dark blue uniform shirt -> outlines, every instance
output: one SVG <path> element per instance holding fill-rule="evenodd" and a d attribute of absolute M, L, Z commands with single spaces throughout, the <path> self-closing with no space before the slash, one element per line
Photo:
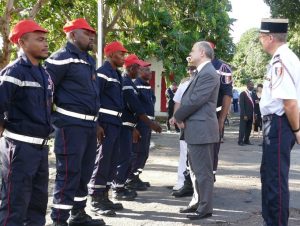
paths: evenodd
<path fill-rule="evenodd" d="M 97 116 L 100 106 L 100 100 L 98 84 L 96 77 L 96 68 L 94 59 L 88 54 L 79 50 L 79 49 L 72 44 L 68 42 L 65 47 L 51 55 L 45 62 L 46 69 L 50 74 L 55 85 L 55 89 L 54 102 L 56 106 L 72 112 L 78 113 L 86 115 Z M 53 116 L 53 124 L 59 127 L 72 125 L 73 126 L 77 125 L 78 126 L 92 127 L 96 126 L 96 123 L 92 121 L 80 119 L 62 114 L 54 111 Z"/>
<path fill-rule="evenodd" d="M 143 106 L 142 105 L 139 98 L 140 94 L 139 91 L 135 85 L 130 77 L 126 74 L 124 74 L 123 79 L 123 94 L 124 104 L 125 106 L 123 111 L 122 118 L 123 122 L 128 122 L 136 124 L 138 119 L 138 116 L 146 113 Z"/>
<path fill-rule="evenodd" d="M 232 97 L 232 88 L 233 90 L 232 81 L 232 72 L 230 68 L 227 64 L 220 60 L 216 58 L 215 57 L 212 61 L 212 63 L 215 68 L 220 76 L 220 85 L 218 97 L 217 106 L 218 107 L 222 106 L 223 98 L 226 95 Z"/>
<path fill-rule="evenodd" d="M 23 52 L 19 58 L 4 68 L 0 73 L 0 120 L 8 131 L 27 136 L 45 138 L 52 132 L 51 121 L 51 110 L 53 95 L 53 84 L 50 77 L 46 72 L 42 66 L 34 66 Z"/>
<path fill-rule="evenodd" d="M 145 81 L 140 78 L 137 78 L 134 83 L 139 91 L 139 98 L 142 105 L 145 110 L 147 115 L 151 117 L 154 117 L 155 114 L 154 107 L 156 100 L 154 93 L 149 83 Z M 140 121 L 138 122 L 139 126 L 147 126 L 144 122 Z"/>
<path fill-rule="evenodd" d="M 119 70 L 113 69 L 112 65 L 106 60 L 103 65 L 97 70 L 97 79 L 99 80 L 101 104 L 101 108 L 115 111 L 121 113 L 123 112 L 123 98 L 122 91 L 123 81 L 121 73 Z M 99 113 L 99 124 L 101 125 L 103 122 L 121 126 L 122 125 L 122 121 L 121 117 L 111 115 L 104 113 Z"/>

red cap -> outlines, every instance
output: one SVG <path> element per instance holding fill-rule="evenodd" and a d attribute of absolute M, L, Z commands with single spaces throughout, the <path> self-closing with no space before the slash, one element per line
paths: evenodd
<path fill-rule="evenodd" d="M 215 50 L 216 46 L 213 42 L 209 41 L 208 42 L 213 50 L 214 48 Z"/>
<path fill-rule="evenodd" d="M 142 67 L 152 66 L 151 65 L 151 64 L 147 62 L 141 60 L 134 54 L 132 54 L 128 56 L 125 59 L 125 64 L 124 62 L 125 67 L 128 67 L 134 64 L 137 64 L 141 66 Z"/>
<path fill-rule="evenodd" d="M 96 32 L 88 23 L 84 18 L 79 18 L 68 22 L 64 25 L 63 30 L 65 33 L 70 32 L 76 29 L 83 29 L 96 33 Z"/>
<path fill-rule="evenodd" d="M 119 51 L 124 52 L 128 52 L 128 50 L 122 45 L 123 44 L 117 41 L 114 42 L 108 43 L 104 48 L 104 52 L 106 56 L 107 56 L 112 53 Z"/>
<path fill-rule="evenodd" d="M 17 44 L 19 39 L 24 35 L 24 34 L 33 32 L 38 31 L 47 33 L 48 31 L 43 28 L 34 21 L 32 20 L 21 20 L 14 26 L 9 35 L 9 39 L 12 43 Z"/>

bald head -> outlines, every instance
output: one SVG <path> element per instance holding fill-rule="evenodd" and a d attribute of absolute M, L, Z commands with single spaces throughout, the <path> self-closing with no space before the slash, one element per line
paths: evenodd
<path fill-rule="evenodd" d="M 214 57 L 214 51 L 209 43 L 205 41 L 201 41 L 195 43 L 190 54 L 191 56 L 191 63 L 194 65 L 198 66 L 202 63 L 208 60 L 212 60 Z"/>

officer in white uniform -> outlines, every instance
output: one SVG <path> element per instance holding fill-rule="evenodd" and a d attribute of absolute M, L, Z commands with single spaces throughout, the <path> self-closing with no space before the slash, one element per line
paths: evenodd
<path fill-rule="evenodd" d="M 299 113 L 300 99 L 300 62 L 298 58 L 289 48 L 286 43 L 288 27 L 288 20 L 284 19 L 263 19 L 261 23 L 261 27 L 259 39 L 263 47 L 264 51 L 271 55 L 272 58 L 268 66 L 267 74 L 264 79 L 264 87 L 260 103 L 260 107 L 263 118 L 263 131 L 264 135 L 263 148 L 263 153 L 261 167 L 262 197 L 262 214 L 264 221 L 264 225 L 271 226 L 287 226 L 289 214 L 289 200 L 288 177 L 290 165 L 290 152 L 296 140 L 298 144 L 300 140 Z"/>

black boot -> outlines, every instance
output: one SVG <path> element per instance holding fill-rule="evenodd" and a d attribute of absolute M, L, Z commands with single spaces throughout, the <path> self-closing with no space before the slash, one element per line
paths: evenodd
<path fill-rule="evenodd" d="M 111 217 L 117 216 L 113 208 L 113 204 L 108 198 L 105 193 L 105 192 L 102 193 L 95 196 L 92 196 L 91 203 L 91 211 L 95 213 L 95 215 L 101 215 Z"/>
<path fill-rule="evenodd" d="M 193 195 L 193 187 L 191 179 L 189 175 L 184 177 L 186 178 L 185 179 L 183 187 L 178 190 L 173 192 L 172 195 L 178 198 L 178 197 L 182 197 L 191 196 Z"/>
<path fill-rule="evenodd" d="M 138 183 L 140 183 L 146 185 L 146 187 L 150 187 L 150 185 L 151 187 L 150 182 L 145 182 L 141 180 L 139 176 L 137 177 Z"/>
<path fill-rule="evenodd" d="M 140 181 L 138 176 L 134 176 L 133 178 L 126 183 L 126 188 L 128 189 L 140 191 L 146 191 L 148 189 L 146 185 L 146 184 L 140 182 L 142 181 Z"/>
<path fill-rule="evenodd" d="M 108 191 L 105 191 L 104 193 L 104 197 L 106 201 L 108 206 L 113 210 L 123 210 L 124 208 L 122 204 L 120 203 L 115 203 L 110 200 L 108 196 Z"/>
<path fill-rule="evenodd" d="M 113 191 L 112 196 L 115 200 L 124 201 L 132 201 L 137 197 L 137 193 L 133 190 L 130 190 L 123 187 L 124 188 L 115 188 Z"/>
<path fill-rule="evenodd" d="M 105 225 L 105 222 L 101 219 L 93 219 L 87 214 L 86 214 L 85 210 L 81 209 L 79 210 L 72 210 L 69 222 L 69 226 L 101 226 Z"/>
<path fill-rule="evenodd" d="M 68 226 L 68 223 L 66 222 L 54 222 L 50 225 L 53 226 Z"/>

